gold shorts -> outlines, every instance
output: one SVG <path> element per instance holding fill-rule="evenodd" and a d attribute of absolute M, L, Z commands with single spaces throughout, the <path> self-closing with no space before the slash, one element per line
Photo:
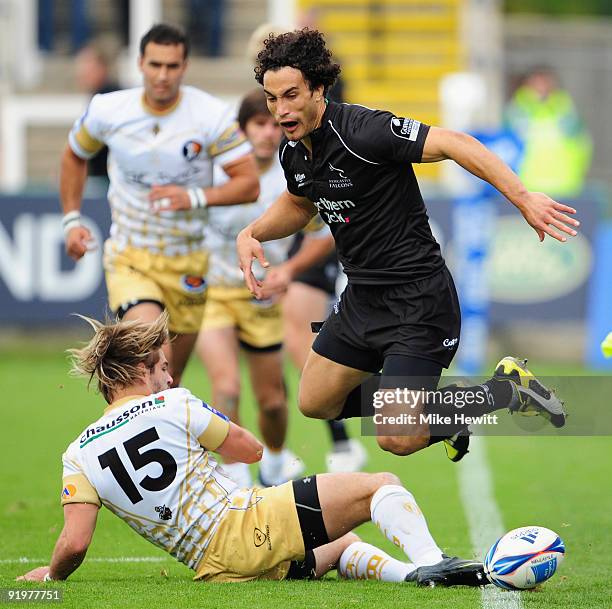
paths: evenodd
<path fill-rule="evenodd" d="M 305 560 L 305 550 L 294 497 L 292 481 L 279 486 L 261 489 L 257 489 L 250 495 L 251 489 L 246 489 L 235 496 L 231 507 L 221 521 L 196 570 L 195 580 L 223 582 L 237 582 L 258 579 L 280 580 L 286 578 L 292 560 Z"/>
<path fill-rule="evenodd" d="M 237 329 L 239 339 L 246 347 L 250 347 L 256 350 L 266 349 L 283 343 L 283 325 L 281 305 L 277 302 L 273 303 L 267 300 L 259 301 L 254 298 L 246 287 L 223 287 L 211 286 L 208 291 L 208 296 L 202 326 L 202 331 L 232 327 Z"/>
<path fill-rule="evenodd" d="M 201 325 L 207 296 L 207 287 L 205 279 L 208 267 L 208 253 L 204 251 L 195 251 L 187 255 L 175 256 L 167 256 L 152 253 L 144 249 L 128 247 L 120 251 L 113 251 L 113 245 L 107 242 L 104 257 L 104 267 L 110 308 L 115 313 L 122 307 L 133 301 L 155 301 L 160 303 L 167 309 L 169 316 L 169 328 L 173 333 L 182 334 L 198 333 Z"/>

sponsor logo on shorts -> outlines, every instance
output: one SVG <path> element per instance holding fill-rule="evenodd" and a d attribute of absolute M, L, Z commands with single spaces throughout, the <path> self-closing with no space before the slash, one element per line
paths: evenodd
<path fill-rule="evenodd" d="M 255 547 L 260 547 L 267 543 L 268 549 L 270 551 L 272 550 L 272 546 L 270 538 L 270 534 L 269 525 L 265 525 L 265 533 L 257 527 L 254 528 L 253 539 Z"/>
<path fill-rule="evenodd" d="M 166 521 L 171 520 L 172 516 L 172 510 L 169 508 L 164 505 L 154 507 L 156 513 L 157 512 L 160 520 L 162 520 Z"/>
<path fill-rule="evenodd" d="M 203 145 L 199 142 L 195 140 L 189 140 L 184 144 L 182 152 L 186 160 L 190 162 L 194 160 L 199 156 L 203 149 Z"/>
<path fill-rule="evenodd" d="M 207 288 L 207 284 L 205 278 L 200 276 L 186 274 L 182 276 L 180 281 L 183 288 L 187 291 L 193 293 L 200 293 L 204 292 Z"/>
<path fill-rule="evenodd" d="M 444 339 L 443 343 L 442 343 L 444 347 L 451 349 L 457 346 L 459 338 L 451 338 L 453 339 L 446 338 L 448 339 Z"/>
<path fill-rule="evenodd" d="M 64 488 L 62 492 L 62 497 L 65 498 L 70 498 L 75 496 L 77 491 L 76 486 L 72 484 L 67 484 Z"/>

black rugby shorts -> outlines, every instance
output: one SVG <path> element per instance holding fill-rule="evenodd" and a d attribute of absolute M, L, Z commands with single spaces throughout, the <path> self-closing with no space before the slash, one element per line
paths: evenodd
<path fill-rule="evenodd" d="M 445 268 L 431 277 L 405 284 L 375 285 L 349 284 L 324 324 L 313 345 L 313 350 L 321 356 L 346 366 L 374 373 L 380 371 L 387 355 L 405 355 L 434 361 L 448 368 L 458 348 L 461 324 L 460 305 L 452 277 L 449 270 Z"/>

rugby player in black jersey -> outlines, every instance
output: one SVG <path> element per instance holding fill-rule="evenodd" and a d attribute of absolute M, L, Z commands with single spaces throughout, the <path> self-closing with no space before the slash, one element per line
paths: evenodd
<path fill-rule="evenodd" d="M 542 241 L 546 235 L 563 242 L 576 233 L 575 210 L 540 193 L 529 192 L 517 176 L 495 155 L 470 135 L 425 125 L 416 120 L 357 105 L 329 103 L 325 96 L 341 70 L 333 61 L 320 31 L 306 29 L 269 36 L 257 58 L 256 79 L 264 87 L 269 109 L 282 128 L 285 136 L 279 151 L 288 189 L 261 217 L 241 231 L 236 243 L 246 282 L 255 296 L 261 295 L 261 285 L 250 270 L 254 258 L 267 267 L 262 242 L 284 237 L 302 229 L 317 212 L 330 227 L 336 242 L 338 256 L 348 277 L 348 286 L 316 338 L 300 381 L 299 408 L 308 417 L 335 419 L 370 415 L 375 411 L 370 400 L 362 400 L 361 384 L 382 369 L 381 388 L 436 389 L 442 369 L 449 366 L 457 349 L 460 335 L 460 309 L 454 285 L 432 231 L 411 163 L 451 160 L 491 184 L 517 208 Z M 525 362 L 508 356 L 500 361 L 491 380 L 472 388 L 485 398 L 463 411 L 471 416 L 481 416 L 505 408 L 525 414 L 539 413 L 559 428 L 566 422 L 562 403 L 527 370 Z M 378 444 L 385 450 L 404 456 L 444 439 L 449 457 L 456 462 L 468 451 L 469 433 L 464 423 L 445 419 L 454 394 L 466 388 L 449 387 L 438 390 L 451 401 L 412 404 L 412 413 L 433 415 L 409 424 L 378 427 Z M 389 416 L 406 411 L 400 402 L 384 405 Z"/>

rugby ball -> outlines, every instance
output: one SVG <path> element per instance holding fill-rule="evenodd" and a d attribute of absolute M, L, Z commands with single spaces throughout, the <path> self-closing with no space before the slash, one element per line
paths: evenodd
<path fill-rule="evenodd" d="M 526 526 L 509 531 L 494 543 L 484 558 L 484 570 L 489 581 L 501 588 L 512 590 L 519 590 L 532 588 L 550 578 L 556 571 L 559 565 L 563 562 L 565 551 L 564 543 L 556 533 L 546 528 L 538 526 Z"/>

